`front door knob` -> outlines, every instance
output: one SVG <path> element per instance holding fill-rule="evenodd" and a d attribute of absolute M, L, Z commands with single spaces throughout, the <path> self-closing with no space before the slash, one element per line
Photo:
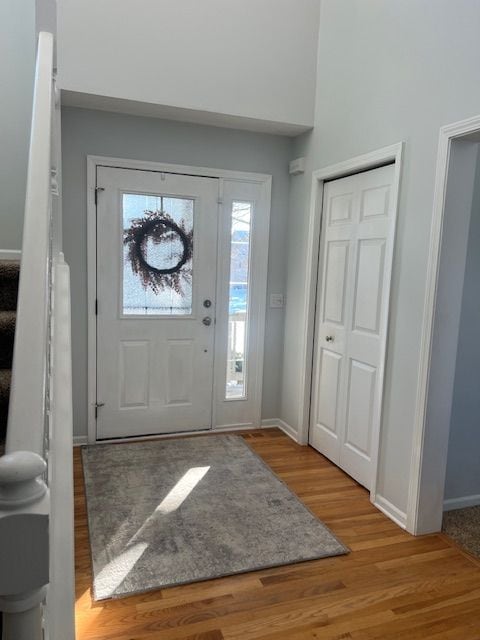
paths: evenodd
<path fill-rule="evenodd" d="M 211 317 L 207 316 L 202 319 L 202 323 L 206 326 L 210 326 L 212 322 L 212 321 Z"/>

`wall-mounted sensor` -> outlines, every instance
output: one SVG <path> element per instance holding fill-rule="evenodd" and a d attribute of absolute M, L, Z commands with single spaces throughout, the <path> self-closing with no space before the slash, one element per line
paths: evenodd
<path fill-rule="evenodd" d="M 289 173 L 292 175 L 297 175 L 305 172 L 305 159 L 306 158 L 302 157 L 291 161 L 289 164 Z"/>

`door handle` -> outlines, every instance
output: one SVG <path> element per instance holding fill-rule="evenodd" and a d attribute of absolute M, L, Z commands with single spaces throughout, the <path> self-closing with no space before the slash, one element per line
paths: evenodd
<path fill-rule="evenodd" d="M 333 342 L 334 340 L 334 336 L 328 335 L 330 336 L 326 336 L 325 340 L 327 341 L 325 342 Z"/>
<path fill-rule="evenodd" d="M 208 316 L 207 316 L 202 319 L 202 323 L 206 326 L 210 326 L 212 323 L 212 318 Z"/>

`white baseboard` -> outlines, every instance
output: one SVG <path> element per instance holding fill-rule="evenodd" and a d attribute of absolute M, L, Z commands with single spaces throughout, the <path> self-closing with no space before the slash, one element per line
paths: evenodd
<path fill-rule="evenodd" d="M 251 431 L 257 429 L 251 424 L 235 424 L 231 425 L 227 425 L 210 429 L 204 429 L 180 432 L 176 433 L 158 434 L 143 436 L 135 436 L 104 439 L 95 442 L 99 444 L 114 444 L 163 439 L 168 439 L 185 436 L 200 435 L 206 435 L 214 433 L 226 433 L 238 431 Z M 88 437 L 86 436 L 74 436 L 74 446 L 80 446 L 88 444 Z M 277 426 L 276 421 L 274 426 Z"/>
<path fill-rule="evenodd" d="M 216 426 L 212 427 L 212 429 L 206 431 L 207 434 L 212 432 L 219 433 L 226 433 L 232 431 L 240 431 L 253 430 L 257 428 L 253 424 L 236 424 Z M 196 432 L 191 432 L 194 433 Z"/>
<path fill-rule="evenodd" d="M 284 421 L 278 418 L 272 419 L 263 419 L 261 423 L 263 428 L 270 427 L 277 427 L 280 429 L 293 440 L 297 443 L 299 443 L 298 434 L 296 430 Z"/>
<path fill-rule="evenodd" d="M 256 428 L 251 425 L 234 424 L 236 425 L 228 425 L 207 430 L 200 430 L 185 432 L 174 434 L 168 434 L 108 439 L 97 441 L 104 444 L 111 443 L 131 442 L 143 440 L 157 439 L 177 437 L 191 435 L 196 435 L 216 433 L 227 433 L 233 431 L 253 430 Z M 293 440 L 298 443 L 298 438 L 297 433 L 292 427 L 282 420 L 276 419 L 262 419 L 260 428 L 277 427 L 280 429 Z M 74 446 L 80 446 L 88 444 L 88 439 L 86 435 L 76 435 L 73 439 Z"/>
<path fill-rule="evenodd" d="M 271 419 L 262 419 L 261 422 L 261 427 L 264 428 L 279 427 L 279 424 L 280 420 L 275 418 Z"/>
<path fill-rule="evenodd" d="M 444 511 L 448 511 L 480 505 L 480 494 L 475 494 L 477 495 L 472 495 L 455 498 L 448 499 L 444 500 L 443 507 Z"/>
<path fill-rule="evenodd" d="M 404 529 L 406 529 L 407 517 L 406 513 L 402 511 L 398 508 L 392 503 L 381 495 L 377 494 L 373 500 L 373 504 L 388 517 L 399 526 Z"/>
<path fill-rule="evenodd" d="M 0 260 L 4 260 L 19 261 L 21 260 L 21 251 L 19 250 L 0 250 Z"/>

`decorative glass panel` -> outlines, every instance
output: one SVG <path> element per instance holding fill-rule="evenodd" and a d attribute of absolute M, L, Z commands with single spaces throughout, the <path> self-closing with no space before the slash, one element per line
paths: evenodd
<path fill-rule="evenodd" d="M 247 337 L 249 305 L 250 240 L 252 209 L 252 203 L 234 201 L 232 205 L 231 224 L 231 242 L 229 288 L 229 305 L 226 390 L 226 399 L 239 399 L 246 397 L 247 353 Z"/>
<path fill-rule="evenodd" d="M 194 201 L 190 199 L 130 193 L 123 193 L 123 314 L 128 315 L 190 315 L 192 311 L 192 287 L 193 219 Z"/>

